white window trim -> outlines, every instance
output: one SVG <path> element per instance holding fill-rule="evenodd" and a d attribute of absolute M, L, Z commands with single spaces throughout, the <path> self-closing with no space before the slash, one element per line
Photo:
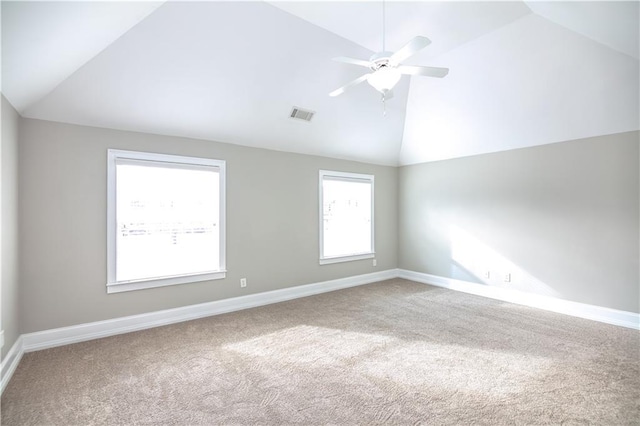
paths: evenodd
<path fill-rule="evenodd" d="M 107 293 L 114 293 L 166 286 L 198 282 L 226 278 L 226 270 L 226 162 L 222 160 L 182 156 L 142 152 L 108 149 L 107 180 Z M 137 280 L 124 281 L 116 282 L 116 235 L 117 231 L 116 216 L 116 159 L 156 161 L 155 162 L 201 166 L 216 168 L 219 174 L 220 213 L 219 217 L 220 223 L 220 269 L 216 271 Z"/>
<path fill-rule="evenodd" d="M 374 217 L 375 205 L 374 201 L 375 185 L 374 175 L 363 174 L 323 170 L 319 170 L 319 264 L 321 265 L 368 259 L 375 257 L 375 221 Z M 330 178 L 335 180 L 350 181 L 367 182 L 371 184 L 371 247 L 369 252 L 341 256 L 329 257 L 323 255 L 324 243 L 324 233 L 323 218 L 324 214 L 323 205 L 323 179 Z"/>

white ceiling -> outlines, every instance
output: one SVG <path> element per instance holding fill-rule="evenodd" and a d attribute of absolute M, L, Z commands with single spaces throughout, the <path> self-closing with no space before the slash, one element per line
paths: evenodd
<path fill-rule="evenodd" d="M 33 2 L 26 1 L 15 2 L 2 1 L 2 91 L 5 95 L 19 111 L 39 100 L 89 60 L 162 4 L 163 2 Z"/>
<path fill-rule="evenodd" d="M 400 163 L 410 164 L 506 150 L 634 130 L 638 129 L 639 112 L 638 60 L 618 52 L 536 15 L 532 14 L 438 57 L 438 65 L 448 64 L 453 71 L 441 82 L 419 79 L 412 79 Z"/>
<path fill-rule="evenodd" d="M 522 1 L 504 2 L 459 2 L 455 1 L 399 2 L 390 1 L 385 4 L 386 26 L 386 49 L 396 51 L 416 35 L 425 35 L 434 42 L 410 62 L 420 64 L 477 37 L 492 31 L 532 12 Z M 275 6 L 318 26 L 354 42 L 372 51 L 382 51 L 382 2 L 348 1 L 344 2 L 322 1 L 317 2 L 307 1 L 300 2 L 288 1 L 286 2 L 270 2 Z"/>
<path fill-rule="evenodd" d="M 636 58 L 640 55 L 639 39 L 638 35 L 639 29 L 640 1 L 617 2 L 597 1 L 530 1 L 526 2 L 533 12 L 556 23 L 616 50 Z"/>
<path fill-rule="evenodd" d="M 2 2 L 2 92 L 23 116 L 85 125 L 182 136 L 384 164 L 410 164 L 639 129 L 638 2 L 387 2 L 387 50 L 396 50 L 417 34 L 429 37 L 434 42 L 408 63 L 450 67 L 447 78 L 403 77 L 383 118 L 379 95 L 365 83 L 334 99 L 327 93 L 362 74 L 366 69 L 330 61 L 334 56 L 351 56 L 365 59 L 381 48 L 382 11 L 380 2 L 54 2 Z M 294 104 L 317 112 L 311 124 L 292 120 L 287 117 Z"/>

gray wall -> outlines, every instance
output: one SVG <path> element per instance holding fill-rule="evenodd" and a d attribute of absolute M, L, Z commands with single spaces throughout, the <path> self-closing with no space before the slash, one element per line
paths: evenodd
<path fill-rule="evenodd" d="M 1 160 L 1 238 L 1 312 L 1 324 L 4 331 L 5 343 L 2 349 L 2 359 L 5 356 L 17 339 L 20 332 L 18 318 L 18 191 L 18 135 L 19 115 L 7 100 L 1 95 L 2 109 Z"/>
<path fill-rule="evenodd" d="M 639 313 L 639 215 L 639 132 L 631 132 L 503 152 L 402 167 L 399 173 L 399 268 L 496 286 L 508 287 L 585 303 Z M 504 283 L 505 273 L 512 273 L 512 283 Z M 483 277 L 486 269 L 491 271 L 489 279 Z"/>
<path fill-rule="evenodd" d="M 378 271 L 397 267 L 397 168 L 244 147 L 198 140 L 102 129 L 27 119 L 21 119 L 19 173 L 20 180 L 21 286 L 21 332 L 30 332 L 170 308 Z M 106 294 L 106 158 L 108 148 L 146 151 L 223 159 L 227 161 L 227 279 L 114 294 Z M 319 266 L 318 260 L 318 174 L 319 168 L 375 174 L 375 204 L 377 268 L 368 260 Z M 240 289 L 239 280 L 242 276 L 248 278 L 248 286 Z"/>
<path fill-rule="evenodd" d="M 639 163 L 638 132 L 627 133 L 418 165 L 395 168 L 188 139 L 86 127 L 21 118 L 19 151 L 20 207 L 20 332 L 29 332 L 164 309 L 377 271 L 396 267 L 491 285 L 513 288 L 632 312 L 639 312 Z M 226 159 L 228 171 L 227 204 L 227 278 L 222 280 L 106 295 L 106 148 L 138 150 Z M 375 174 L 376 178 L 376 229 L 377 269 L 369 260 L 318 266 L 317 169 L 331 169 Z M 16 324 L 15 284 L 3 297 L 3 316 L 9 348 L 18 330 L 8 330 L 10 324 Z M 10 108 L 4 120 L 16 123 L 16 113 Z M 4 136 L 12 127 L 4 125 L 3 144 L 16 138 Z M 248 288 L 239 288 L 240 277 L 248 277 Z M 512 282 L 506 285 L 502 279 L 504 273 L 512 273 Z M 484 270 L 492 271 L 489 280 L 483 277 Z"/>

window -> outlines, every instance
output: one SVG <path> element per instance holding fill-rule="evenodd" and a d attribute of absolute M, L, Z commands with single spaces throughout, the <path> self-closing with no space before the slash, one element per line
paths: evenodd
<path fill-rule="evenodd" d="M 361 174 L 327 171 L 321 170 L 319 175 L 320 213 L 320 264 L 325 264 L 370 258 L 374 258 L 374 222 L 373 218 L 374 198 L 374 176 Z"/>
<path fill-rule="evenodd" d="M 107 292 L 111 293 L 215 279 L 225 278 L 225 161 L 219 160 L 116 150 L 108 150 L 108 204 L 107 247 L 108 273 Z"/>

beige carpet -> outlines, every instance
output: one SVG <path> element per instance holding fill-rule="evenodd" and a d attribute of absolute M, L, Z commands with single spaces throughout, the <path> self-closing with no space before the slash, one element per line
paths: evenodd
<path fill-rule="evenodd" d="M 393 280 L 215 317 L 26 354 L 2 397 L 2 425 L 171 424 L 175 425 L 208 424 L 584 424 L 617 425 L 640 424 L 640 332 L 400 280 Z"/>

